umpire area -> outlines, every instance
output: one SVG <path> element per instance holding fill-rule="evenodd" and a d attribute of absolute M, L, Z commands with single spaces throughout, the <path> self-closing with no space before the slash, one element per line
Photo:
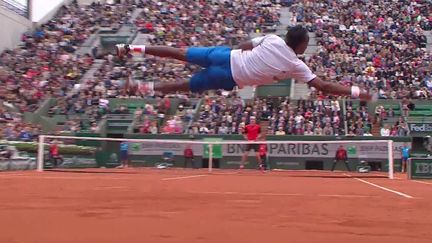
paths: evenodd
<path fill-rule="evenodd" d="M 0 242 L 47 243 L 70 243 L 89 242 L 93 243 L 192 242 L 230 243 L 297 242 L 390 242 L 394 243 L 419 242 L 432 243 L 431 225 L 432 221 L 432 181 L 407 180 L 405 175 L 397 174 L 395 180 L 386 179 L 386 174 L 375 173 L 365 174 L 318 171 L 273 171 L 264 173 L 253 170 L 216 170 L 212 173 L 202 170 L 180 169 L 159 170 L 153 169 L 88 169 L 78 170 L 35 172 L 0 172 L 0 227 L 2 231 Z"/>

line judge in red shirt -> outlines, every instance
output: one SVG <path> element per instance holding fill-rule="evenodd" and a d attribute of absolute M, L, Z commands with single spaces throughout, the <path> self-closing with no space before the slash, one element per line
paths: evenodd
<path fill-rule="evenodd" d="M 250 124 L 246 125 L 244 131 L 243 135 L 245 139 L 245 140 L 252 141 L 256 141 L 260 139 L 261 137 L 261 129 L 260 125 L 256 124 L 256 118 L 251 116 L 250 120 Z M 255 151 L 258 162 L 259 162 L 260 168 L 262 168 L 262 162 L 261 158 L 259 154 L 259 144 L 247 144 L 245 150 L 240 166 L 240 170 L 244 168 L 244 164 L 246 161 L 248 157 L 249 153 L 249 151 L 253 149 Z"/>
<path fill-rule="evenodd" d="M 343 145 L 339 145 L 341 146 L 337 149 L 334 162 L 333 163 L 331 171 L 334 171 L 335 167 L 338 162 L 343 162 L 345 165 L 348 171 L 351 171 L 348 162 L 347 151 L 344 147 Z"/>

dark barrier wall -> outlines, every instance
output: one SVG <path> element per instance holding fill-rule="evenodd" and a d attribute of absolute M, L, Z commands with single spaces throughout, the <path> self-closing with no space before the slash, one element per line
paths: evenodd
<path fill-rule="evenodd" d="M 371 140 L 383 140 L 383 137 L 342 137 L 338 138 L 334 137 L 316 136 L 267 136 L 267 140 L 278 141 L 293 141 L 293 145 L 297 141 L 323 141 L 323 145 L 316 148 L 312 145 L 297 146 L 291 155 L 287 156 L 269 156 L 268 158 L 271 168 L 286 169 L 322 169 L 327 170 L 331 169 L 333 161 L 333 155 L 327 151 L 325 141 L 341 141 L 342 145 L 344 140 L 354 140 L 358 141 Z M 204 135 L 191 136 L 189 135 L 144 135 L 130 134 L 126 138 L 145 139 L 175 139 L 196 140 L 200 140 L 211 137 L 216 138 L 222 138 L 226 141 L 233 140 L 243 140 L 242 135 L 227 135 L 223 136 L 217 135 L 212 136 Z M 146 155 L 142 154 L 138 155 L 130 155 L 129 158 L 135 166 L 145 166 L 152 167 L 157 163 L 164 162 L 163 154 L 161 151 L 160 155 Z M 241 160 L 242 147 L 233 144 L 230 148 L 238 150 L 235 156 L 225 156 L 221 159 L 215 161 L 215 167 L 226 168 L 238 168 Z M 358 158 L 349 158 L 349 162 L 351 169 L 355 169 L 359 162 L 363 160 L 373 164 L 374 167 L 383 171 L 388 171 L 388 164 L 386 152 L 381 152 L 384 154 L 378 158 L 374 158 L 370 157 L 366 159 Z M 403 138 L 392 138 L 398 147 L 395 150 L 395 154 L 399 153 L 400 146 L 406 143 L 411 144 L 411 138 L 407 137 Z M 173 163 L 175 166 L 184 167 L 184 158 L 181 152 L 174 156 Z M 246 168 L 256 168 L 257 162 L 254 152 L 250 151 L 249 158 L 250 163 L 246 165 Z M 195 157 L 195 166 L 200 167 L 207 167 L 208 161 L 200 156 Z M 315 148 L 315 153 L 322 153 L 326 156 L 321 157 L 316 154 L 312 157 L 308 157 L 306 153 L 312 153 Z M 395 159 L 395 167 L 397 171 L 400 170 L 401 159 Z M 295 151 L 308 150 L 308 152 L 296 157 Z M 274 150 L 287 148 L 288 147 L 279 146 L 268 147 Z M 336 169 L 345 169 L 344 164 L 338 164 Z M 192 163 L 186 166 L 191 167 Z M 375 144 L 367 144 L 373 146 Z"/>

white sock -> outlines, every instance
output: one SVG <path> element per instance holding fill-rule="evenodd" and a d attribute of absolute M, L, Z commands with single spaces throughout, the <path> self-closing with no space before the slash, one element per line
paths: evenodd
<path fill-rule="evenodd" d="M 129 45 L 130 50 L 132 53 L 137 52 L 135 53 L 140 53 L 145 54 L 145 45 Z"/>

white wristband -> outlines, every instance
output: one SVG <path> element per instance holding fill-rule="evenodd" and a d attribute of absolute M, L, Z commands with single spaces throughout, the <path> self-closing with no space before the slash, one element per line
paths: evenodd
<path fill-rule="evenodd" d="M 352 86 L 351 89 L 351 97 L 354 98 L 358 98 L 360 95 L 360 88 L 357 86 Z"/>

